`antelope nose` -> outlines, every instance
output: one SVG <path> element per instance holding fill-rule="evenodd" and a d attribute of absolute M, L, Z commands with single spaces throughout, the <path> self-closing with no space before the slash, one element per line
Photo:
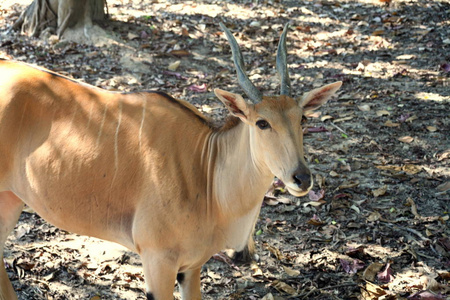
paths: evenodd
<path fill-rule="evenodd" d="M 311 174 L 309 173 L 301 173 L 297 174 L 294 174 L 293 177 L 294 183 L 300 188 L 305 191 L 309 189 L 311 185 Z"/>

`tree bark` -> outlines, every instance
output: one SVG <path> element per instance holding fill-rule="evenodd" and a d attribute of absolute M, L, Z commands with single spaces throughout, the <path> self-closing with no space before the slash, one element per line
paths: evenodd
<path fill-rule="evenodd" d="M 53 34 L 57 34 L 60 39 L 67 28 L 82 26 L 86 29 L 92 26 L 92 22 L 105 20 L 108 16 L 105 12 L 106 4 L 106 0 L 34 0 L 21 15 L 12 28 L 15 30 L 20 30 L 24 33 L 30 36 L 37 37 L 46 32 Z"/>

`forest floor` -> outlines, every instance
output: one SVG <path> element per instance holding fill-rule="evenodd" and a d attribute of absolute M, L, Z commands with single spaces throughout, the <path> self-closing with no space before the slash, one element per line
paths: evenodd
<path fill-rule="evenodd" d="M 90 43 L 61 41 L 54 37 L 44 39 L 30 38 L 7 30 L 25 8 L 25 4 L 8 4 L 15 1 L 0 1 L 0 57 L 32 63 L 102 88 L 123 91 L 161 90 L 193 104 L 207 116 L 219 121 L 226 115 L 225 109 L 211 91 L 216 88 L 242 93 L 238 86 L 227 42 L 218 25 L 222 21 L 234 32 L 243 52 L 251 80 L 267 94 L 278 94 L 278 82 L 275 69 L 275 53 L 281 30 L 286 22 L 291 24 L 287 42 L 289 71 L 296 96 L 316 87 L 339 80 L 344 81 L 338 95 L 316 113 L 309 116 L 304 141 L 307 160 L 315 177 L 314 193 L 302 198 L 291 197 L 278 187 L 264 200 L 255 231 L 258 261 L 251 264 L 235 264 L 219 253 L 204 266 L 202 274 L 203 299 L 449 299 L 450 259 L 449 217 L 450 211 L 450 1 L 362 1 L 245 1 L 162 1 L 127 1 L 109 0 L 108 4 L 111 21 L 101 25 L 104 35 L 94 32 Z M 20 299 L 144 299 L 141 264 L 138 256 L 117 245 L 63 231 L 51 226 L 32 212 L 25 212 L 6 244 L 5 257 L 8 272 Z"/>

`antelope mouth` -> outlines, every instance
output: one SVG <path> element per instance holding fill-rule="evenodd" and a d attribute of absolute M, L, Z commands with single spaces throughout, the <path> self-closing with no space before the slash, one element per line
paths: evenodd
<path fill-rule="evenodd" d="M 306 190 L 296 188 L 286 185 L 286 187 L 289 193 L 294 196 L 297 197 L 301 197 L 307 195 L 309 192 L 310 188 Z"/>

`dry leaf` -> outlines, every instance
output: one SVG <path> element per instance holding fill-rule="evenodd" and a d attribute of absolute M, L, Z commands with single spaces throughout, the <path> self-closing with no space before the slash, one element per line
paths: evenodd
<path fill-rule="evenodd" d="M 278 290 L 278 291 L 286 293 L 290 295 L 297 295 L 297 291 L 289 285 L 279 280 L 276 280 L 271 283 L 271 286 Z"/>
<path fill-rule="evenodd" d="M 377 274 L 382 268 L 383 266 L 383 264 L 376 262 L 374 263 L 372 263 L 364 270 L 362 278 L 368 281 L 373 282 L 374 282 Z"/>
<path fill-rule="evenodd" d="M 311 206 L 316 207 L 321 206 L 321 205 L 326 203 L 326 201 L 322 200 L 318 200 L 320 201 L 312 201 L 304 203 L 303 206 L 306 207 L 310 205 Z"/>
<path fill-rule="evenodd" d="M 437 131 L 437 128 L 434 126 L 426 126 L 427 130 L 431 132 L 433 132 Z"/>
<path fill-rule="evenodd" d="M 91 299 L 90 297 L 90 300 L 101 300 L 101 297 L 97 295 L 95 297 L 94 295 Z"/>
<path fill-rule="evenodd" d="M 181 62 L 182 61 L 175 61 L 174 63 L 170 64 L 169 63 L 168 69 L 171 71 L 176 71 L 176 70 L 179 66 Z"/>
<path fill-rule="evenodd" d="M 291 204 L 291 200 L 289 198 L 283 197 L 279 197 L 278 196 L 277 201 L 284 204 Z"/>
<path fill-rule="evenodd" d="M 360 210 L 357 206 L 353 204 L 353 205 L 350 206 L 350 209 L 352 209 L 359 214 L 360 214 Z"/>
<path fill-rule="evenodd" d="M 139 35 L 129 32 L 127 36 L 129 40 L 133 40 L 134 39 L 139 38 Z"/>
<path fill-rule="evenodd" d="M 444 183 L 439 185 L 438 187 L 437 185 L 437 189 L 441 192 L 445 192 L 449 190 L 450 190 L 450 181 L 448 181 Z"/>
<path fill-rule="evenodd" d="M 367 216 L 367 221 L 369 222 L 373 222 L 379 220 L 381 218 L 381 214 L 379 212 L 375 211 L 371 213 L 370 213 L 368 217 Z"/>
<path fill-rule="evenodd" d="M 344 271 L 349 274 L 353 274 L 359 272 L 357 271 L 361 269 L 364 267 L 364 263 L 361 260 L 357 259 L 353 259 L 349 260 L 345 259 L 339 259 L 341 265 Z"/>
<path fill-rule="evenodd" d="M 300 271 L 289 268 L 290 267 L 283 266 L 283 268 L 285 272 L 288 276 L 295 277 L 300 275 Z"/>
<path fill-rule="evenodd" d="M 385 110 L 378 110 L 377 112 L 376 110 L 376 115 L 379 116 L 383 116 L 387 115 L 387 116 L 391 114 L 389 111 Z"/>
<path fill-rule="evenodd" d="M 391 267 L 389 261 L 386 265 L 385 269 L 377 274 L 377 278 L 380 282 L 387 283 L 392 282 L 390 281 L 394 280 L 393 271 Z"/>
<path fill-rule="evenodd" d="M 349 182 L 345 182 L 337 188 L 340 190 L 343 189 L 353 188 L 358 186 L 359 185 L 359 181 L 347 181 Z"/>
<path fill-rule="evenodd" d="M 338 173 L 334 171 L 330 171 L 329 175 L 332 177 L 337 177 L 340 175 Z"/>
<path fill-rule="evenodd" d="M 188 56 L 191 54 L 188 51 L 184 50 L 173 50 L 169 52 L 169 54 L 182 57 L 183 56 Z"/>
<path fill-rule="evenodd" d="M 414 116 L 409 117 L 404 121 L 409 122 L 410 122 L 410 123 L 415 120 L 419 118 L 415 115 L 412 115 Z"/>
<path fill-rule="evenodd" d="M 364 111 L 370 111 L 371 109 L 370 105 L 366 104 L 358 106 L 359 110 Z"/>
<path fill-rule="evenodd" d="M 320 191 L 316 192 L 312 190 L 309 191 L 308 195 L 310 200 L 313 201 L 318 201 L 323 199 L 325 194 L 325 192 L 322 188 Z"/>
<path fill-rule="evenodd" d="M 264 199 L 264 203 L 267 205 L 271 206 L 275 206 L 279 204 L 279 200 L 278 202 L 275 198 L 270 198 L 266 196 Z"/>
<path fill-rule="evenodd" d="M 415 217 L 420 219 L 421 217 L 418 213 L 416 204 L 415 203 L 412 199 L 413 198 L 408 197 L 406 201 L 408 205 L 412 206 L 411 207 L 411 211 Z"/>
<path fill-rule="evenodd" d="M 400 141 L 406 143 L 411 143 L 414 139 L 413 137 L 409 136 L 404 136 L 397 139 Z"/>
<path fill-rule="evenodd" d="M 417 174 L 417 173 L 421 172 L 422 168 L 420 166 L 409 164 L 405 164 L 407 165 L 402 166 L 402 170 L 408 174 L 411 175 Z"/>
<path fill-rule="evenodd" d="M 388 127 L 396 127 L 400 126 L 400 123 L 393 123 L 393 122 L 389 120 L 387 121 L 386 121 L 384 125 Z"/>
<path fill-rule="evenodd" d="M 364 289 L 363 287 L 361 290 L 361 292 L 363 299 L 368 300 L 378 300 L 381 296 L 386 295 L 386 291 L 385 291 L 379 286 L 370 282 L 366 281 L 366 285 Z"/>
<path fill-rule="evenodd" d="M 384 186 L 377 189 L 373 190 L 372 191 L 373 196 L 376 197 L 382 196 L 386 193 L 387 189 L 387 187 L 385 184 Z"/>
<path fill-rule="evenodd" d="M 379 30 L 375 30 L 372 34 L 374 36 L 379 36 L 384 34 L 385 32 L 385 30 L 381 29 L 377 29 Z"/>
<path fill-rule="evenodd" d="M 308 220 L 307 223 L 308 224 L 315 226 L 321 226 L 325 224 L 321 221 L 321 220 L 313 218 L 312 218 Z"/>
<path fill-rule="evenodd" d="M 334 118 L 330 115 L 326 115 L 321 117 L 321 121 L 323 122 L 330 119 L 332 119 Z"/>
<path fill-rule="evenodd" d="M 252 271 L 252 276 L 255 277 L 259 276 L 263 276 L 263 272 L 262 271 L 256 263 L 252 262 L 250 267 Z"/>
<path fill-rule="evenodd" d="M 279 260 L 282 260 L 284 257 L 279 249 L 267 244 L 266 245 L 267 249 Z"/>
<path fill-rule="evenodd" d="M 272 293 L 269 293 L 265 295 L 261 300 L 274 300 L 274 295 L 273 297 Z"/>
<path fill-rule="evenodd" d="M 353 119 L 353 116 L 347 116 L 349 117 L 338 118 L 340 119 L 335 119 L 334 122 L 335 123 L 346 121 Z"/>

